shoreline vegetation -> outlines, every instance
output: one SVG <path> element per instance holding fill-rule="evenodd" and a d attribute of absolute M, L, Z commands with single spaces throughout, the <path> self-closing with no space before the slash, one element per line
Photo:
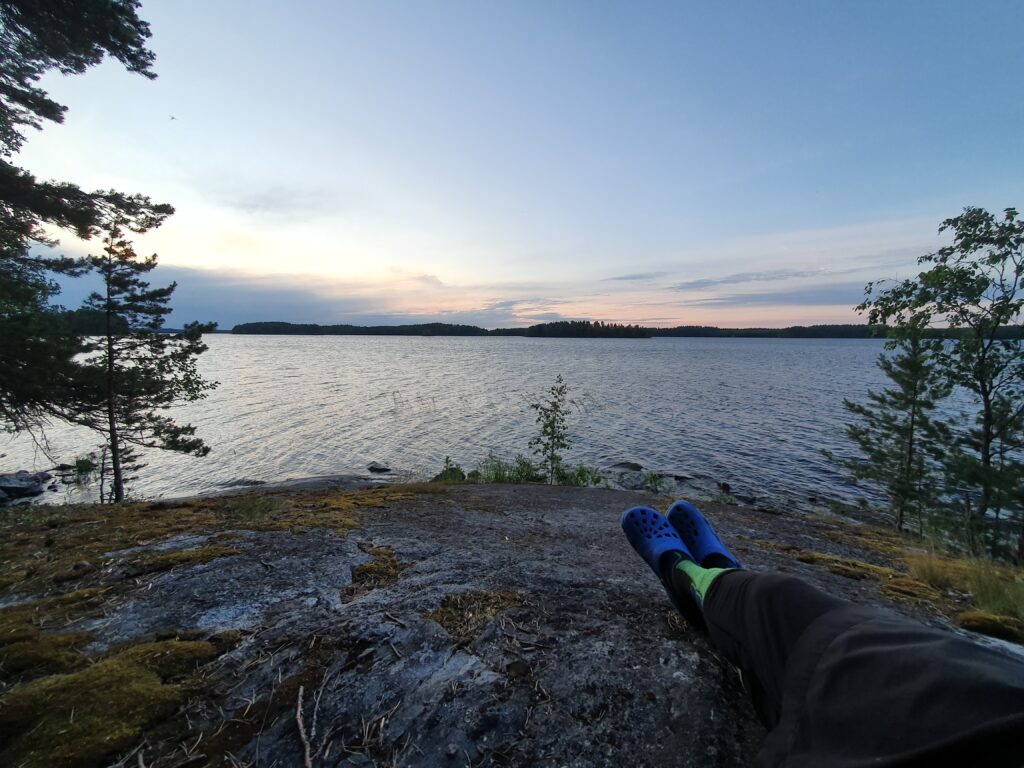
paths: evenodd
<path fill-rule="evenodd" d="M 485 329 L 474 325 L 439 323 L 365 326 L 345 324 L 326 325 L 293 323 L 280 321 L 237 323 L 229 333 L 243 335 L 339 335 L 426 336 L 511 336 L 535 338 L 630 338 L 645 339 L 661 337 L 714 338 L 793 338 L 852 339 L 880 338 L 886 336 L 886 328 L 880 325 L 848 324 L 797 326 L 782 328 L 721 328 L 713 326 L 679 326 L 666 328 L 587 321 L 561 321 L 538 324 L 523 328 Z M 928 331 L 930 338 L 960 338 L 963 330 L 935 328 Z M 1024 327 L 1003 329 L 1002 338 L 1024 338 Z"/>

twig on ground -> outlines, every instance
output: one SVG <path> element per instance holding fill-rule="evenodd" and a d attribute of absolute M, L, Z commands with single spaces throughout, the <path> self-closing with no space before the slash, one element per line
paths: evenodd
<path fill-rule="evenodd" d="M 303 701 L 304 687 L 300 685 L 298 691 L 296 713 L 296 721 L 304 752 L 304 768 L 312 768 L 312 758 L 310 742 L 307 737 L 305 726 L 303 719 Z"/>
<path fill-rule="evenodd" d="M 310 732 L 310 741 L 315 743 L 317 734 L 318 715 L 321 699 L 326 685 L 331 676 L 331 672 L 329 670 L 322 679 L 314 696 L 314 707 Z"/>

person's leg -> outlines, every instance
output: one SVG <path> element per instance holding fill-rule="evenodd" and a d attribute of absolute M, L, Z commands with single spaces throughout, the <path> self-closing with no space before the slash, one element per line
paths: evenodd
<path fill-rule="evenodd" d="M 678 502 L 671 508 L 668 520 L 654 510 L 642 506 L 627 511 L 622 518 L 622 526 L 631 544 L 660 578 L 674 604 L 687 620 L 699 627 L 706 627 L 714 643 L 732 663 L 740 668 L 746 686 L 763 721 L 772 728 L 780 715 L 786 665 L 794 646 L 807 627 L 818 617 L 846 604 L 795 578 L 774 574 L 755 574 L 741 569 L 739 562 L 718 538 L 699 510 L 684 502 Z"/>
<path fill-rule="evenodd" d="M 672 571 L 672 590 L 688 590 L 697 593 L 703 612 L 703 618 L 712 642 L 742 673 L 744 681 L 760 717 L 768 727 L 774 727 L 780 716 L 786 666 L 794 647 L 809 625 L 822 615 L 846 605 L 844 601 L 826 594 L 795 577 L 733 569 L 703 569 L 689 561 L 679 560 Z"/>
<path fill-rule="evenodd" d="M 682 595 L 690 596 L 688 603 L 698 609 L 696 618 L 684 611 L 684 615 L 697 626 L 706 628 L 715 644 L 731 662 L 741 669 L 746 686 L 763 721 L 772 728 L 780 716 L 787 663 L 798 640 L 814 619 L 846 604 L 797 579 L 776 574 L 754 574 L 744 570 L 737 559 L 722 542 L 699 510 L 686 502 L 678 501 L 669 509 L 668 520 L 683 540 L 692 556 L 688 559 L 672 552 L 664 556 L 662 580 L 677 606 L 688 606 L 677 598 Z"/>
<path fill-rule="evenodd" d="M 764 764 L 865 766 L 872 765 L 912 768 L 940 765 L 1020 766 L 1020 745 L 1024 739 L 1024 670 L 1017 656 L 876 608 L 845 602 L 788 575 L 752 573 L 735 567 L 721 569 L 705 556 L 714 552 L 739 565 L 695 509 L 690 506 L 687 518 L 701 524 L 698 534 L 671 521 L 683 542 L 660 548 L 656 557 L 634 537 L 629 539 L 660 577 L 676 603 L 679 595 L 686 595 L 696 611 L 701 612 L 712 641 L 741 672 L 758 714 L 770 731 L 758 762 Z"/>

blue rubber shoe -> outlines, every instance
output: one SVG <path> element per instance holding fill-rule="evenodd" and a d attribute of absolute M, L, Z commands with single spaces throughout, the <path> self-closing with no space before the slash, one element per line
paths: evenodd
<path fill-rule="evenodd" d="M 693 556 L 694 562 L 705 568 L 742 568 L 740 562 L 724 545 L 719 539 L 710 525 L 698 509 L 685 501 L 677 501 L 669 509 L 667 517 L 673 528 L 678 533 Z"/>
<path fill-rule="evenodd" d="M 621 519 L 621 526 L 630 544 L 661 580 L 661 557 L 672 550 L 678 552 L 683 556 L 696 562 L 683 540 L 662 514 L 648 507 L 637 506 L 626 510 Z"/>
<path fill-rule="evenodd" d="M 621 519 L 621 526 L 630 544 L 656 574 L 666 590 L 671 601 L 688 622 L 699 628 L 705 626 L 700 602 L 695 595 L 692 588 L 678 592 L 673 589 L 671 575 L 662 572 L 661 561 L 664 555 L 671 552 L 677 552 L 684 558 L 697 562 L 683 540 L 665 517 L 651 508 L 639 506 L 626 510 Z"/>

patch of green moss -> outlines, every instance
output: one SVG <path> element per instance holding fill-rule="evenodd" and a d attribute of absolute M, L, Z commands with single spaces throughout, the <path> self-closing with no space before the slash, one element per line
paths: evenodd
<path fill-rule="evenodd" d="M 907 533 L 902 534 L 892 529 L 866 525 L 838 524 L 820 532 L 822 537 L 844 545 L 859 548 L 894 561 L 900 560 L 907 552 L 909 542 Z"/>
<path fill-rule="evenodd" d="M 30 640 L 38 636 L 41 629 L 64 625 L 73 619 L 86 613 L 101 603 L 105 590 L 98 588 L 90 588 L 71 592 L 0 609 L 0 645 Z"/>
<path fill-rule="evenodd" d="M 411 566 L 413 563 L 399 562 L 392 548 L 387 546 L 366 546 L 360 548 L 365 552 L 371 555 L 373 559 L 352 569 L 352 584 L 342 589 L 342 598 L 344 602 L 350 602 L 360 596 L 374 589 L 390 586 L 397 581 L 402 571 Z"/>
<path fill-rule="evenodd" d="M 90 633 L 69 633 L 64 634 L 40 636 L 0 646 L 0 666 L 5 677 L 9 675 L 19 675 L 23 673 L 48 674 L 71 671 L 82 666 L 87 660 L 78 650 L 91 639 Z"/>
<path fill-rule="evenodd" d="M 1018 643 L 1024 644 L 1024 621 L 1008 616 L 977 610 L 960 613 L 956 618 L 956 622 L 963 628 L 980 633 Z"/>
<path fill-rule="evenodd" d="M 259 491 L 255 493 L 176 502 L 165 501 L 114 505 L 75 505 L 14 511 L 0 519 L 0 561 L 5 568 L 3 587 L 32 591 L 51 589 L 55 581 L 72 581 L 88 574 L 79 565 L 84 562 L 98 566 L 119 551 L 156 543 L 176 535 L 242 530 L 276 530 L 299 531 L 319 528 L 342 535 L 359 526 L 363 511 L 388 507 L 422 493 L 438 493 L 438 489 L 419 484 L 354 491 Z"/>
<path fill-rule="evenodd" d="M 824 566 L 837 575 L 856 580 L 874 579 L 880 581 L 891 579 L 899 575 L 894 569 L 862 561 L 804 549 L 793 545 L 754 540 L 753 543 L 762 548 L 771 549 L 789 554 L 793 559 L 804 563 Z"/>
<path fill-rule="evenodd" d="M 444 598 L 440 607 L 436 610 L 425 613 L 424 617 L 438 623 L 447 631 L 455 645 L 465 646 L 477 637 L 485 624 L 496 615 L 522 602 L 523 596 L 517 593 L 508 592 L 468 591 Z"/>
<path fill-rule="evenodd" d="M 210 642 L 185 640 L 168 640 L 136 644 L 115 652 L 107 658 L 123 663 L 137 665 L 157 674 L 163 679 L 172 679 L 188 674 L 201 664 L 217 656 L 216 648 Z"/>
<path fill-rule="evenodd" d="M 368 490 L 331 493 L 307 493 L 299 496 L 277 528 L 292 530 L 323 528 L 331 530 L 339 535 L 344 535 L 359 526 L 361 519 L 361 512 L 371 509 L 384 509 L 394 503 L 412 498 L 413 493 L 389 488 L 377 488 Z"/>
<path fill-rule="evenodd" d="M 903 599 L 909 599 L 924 600 L 930 602 L 936 602 L 941 598 L 941 594 L 935 588 L 924 582 L 908 576 L 895 576 L 883 584 L 882 590 L 887 596 Z"/>
<path fill-rule="evenodd" d="M 82 768 L 104 764 L 111 756 L 130 747 L 148 724 L 172 715 L 182 701 L 182 688 L 167 682 L 194 670 L 197 665 L 214 657 L 217 651 L 208 642 L 166 641 L 159 643 L 145 643 L 125 649 L 79 671 L 45 677 L 17 686 L 0 698 L 0 733 L 6 735 L 0 743 L 0 763 L 28 768 L 59 766 Z"/>
<path fill-rule="evenodd" d="M 209 545 L 191 549 L 162 552 L 147 557 L 131 565 L 130 572 L 134 575 L 138 575 L 161 572 L 177 567 L 205 563 L 217 558 L 233 556 L 239 554 L 238 550 L 228 547 L 217 545 Z"/>

